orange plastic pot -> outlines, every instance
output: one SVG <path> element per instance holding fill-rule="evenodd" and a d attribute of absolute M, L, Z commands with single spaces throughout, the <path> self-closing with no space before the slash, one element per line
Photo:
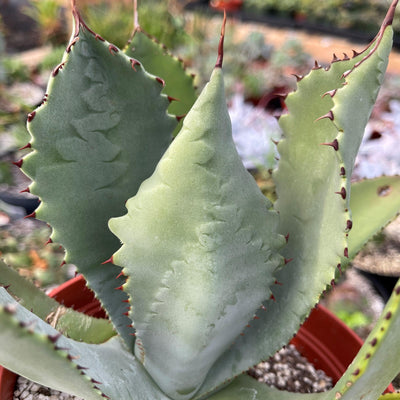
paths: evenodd
<path fill-rule="evenodd" d="M 362 346 L 363 342 L 352 330 L 331 312 L 324 307 L 319 305 L 312 312 L 291 342 L 303 356 L 317 368 L 323 370 L 327 376 L 331 377 L 334 385 L 339 380 Z M 395 391 L 391 383 L 384 393 L 391 393 Z"/>
<path fill-rule="evenodd" d="M 318 369 L 322 370 L 336 383 L 342 375 L 357 353 L 363 342 L 360 338 L 332 313 L 324 307 L 318 305 L 313 311 L 291 342 L 297 349 L 304 356 Z"/>
<path fill-rule="evenodd" d="M 316 368 L 321 369 L 332 378 L 334 383 L 338 381 L 357 353 L 362 344 L 362 340 L 341 321 L 323 306 L 317 306 L 291 342 Z M 96 317 L 106 317 L 99 302 L 95 299 L 92 292 L 88 289 L 82 276 L 78 276 L 60 286 L 51 292 L 50 296 L 67 306 Z M 12 400 L 17 376 L 4 368 L 0 367 L 0 400 Z M 395 392 L 391 384 L 386 391 Z"/>

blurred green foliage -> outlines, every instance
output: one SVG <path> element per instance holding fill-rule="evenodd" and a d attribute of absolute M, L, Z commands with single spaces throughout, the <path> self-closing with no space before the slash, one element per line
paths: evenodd
<path fill-rule="evenodd" d="M 29 80 L 29 71 L 26 65 L 19 60 L 11 56 L 4 56 L 2 60 L 2 65 L 4 73 L 4 78 L 3 82 L 5 81 L 10 82 L 21 81 L 25 81 Z"/>
<path fill-rule="evenodd" d="M 89 1 L 82 0 L 78 5 L 90 28 L 122 49 L 126 44 L 133 31 L 133 11 L 132 2 L 107 0 Z M 139 2 L 139 20 L 142 28 L 152 35 L 157 36 L 162 43 L 172 49 L 184 43 L 187 38 L 184 29 L 185 22 L 181 12 L 172 14 L 169 10 L 176 7 L 177 1 L 161 1 L 149 0 Z M 23 8 L 24 13 L 34 19 L 38 25 L 43 43 L 49 43 L 55 45 L 65 44 L 68 39 L 70 25 L 69 18 L 66 18 L 66 11 L 62 4 L 59 0 L 29 0 L 30 5 Z M 154 21 L 159 22 L 154 25 Z"/>
<path fill-rule="evenodd" d="M 40 36 L 43 43 L 59 44 L 63 43 L 67 40 L 69 32 L 69 26 L 65 22 L 64 13 L 64 9 L 60 6 L 60 2 L 56 0 L 29 0 L 29 5 L 23 7 L 22 11 L 36 22 L 39 30 L 40 30 Z"/>
<path fill-rule="evenodd" d="M 87 4 L 79 7 L 79 8 L 85 16 L 88 26 L 94 31 L 103 37 L 120 48 L 124 47 L 133 29 L 133 25 L 132 6 L 129 7 L 122 2 L 117 1 L 113 2 L 109 1 L 105 1 L 98 4 Z"/>
<path fill-rule="evenodd" d="M 369 325 L 373 322 L 371 317 L 367 315 L 361 311 L 351 311 L 344 309 L 335 311 L 336 316 L 340 319 L 349 327 L 354 330 L 367 327 Z"/>
<path fill-rule="evenodd" d="M 244 3 L 245 10 L 255 13 L 263 13 L 283 15 L 303 19 L 323 25 L 334 26 L 340 28 L 357 30 L 370 33 L 375 33 L 382 19 L 386 13 L 388 5 L 391 3 L 385 0 L 326 0 L 322 1 L 308 0 L 246 0 Z M 400 28 L 400 23 L 399 18 L 395 18 L 394 25 L 395 30 Z"/>
<path fill-rule="evenodd" d="M 5 42 L 3 33 L 1 27 L 2 26 L 1 15 L 0 16 L 0 85 L 5 82 L 6 76 L 6 75 L 3 63 L 5 52 Z"/>
<path fill-rule="evenodd" d="M 13 179 L 12 174 L 10 168 L 10 163 L 6 161 L 0 161 L 0 183 L 5 183 L 10 185 L 13 183 Z"/>
<path fill-rule="evenodd" d="M 54 46 L 49 54 L 47 54 L 39 64 L 38 67 L 37 67 L 39 71 L 47 71 L 52 70 L 55 66 L 59 64 L 64 54 L 65 50 L 65 44 L 57 46 Z"/>
<path fill-rule="evenodd" d="M 96 32 L 105 37 L 111 42 L 122 49 L 126 44 L 133 31 L 133 9 L 132 4 L 124 2 L 104 1 L 97 4 L 91 4 L 81 7 L 89 26 Z M 170 14 L 169 1 L 160 2 L 152 0 L 139 2 L 139 8 L 138 10 L 140 26 L 148 33 L 156 37 L 171 50 L 183 44 L 187 38 L 184 28 L 184 21 L 182 17 Z M 154 21 L 158 22 L 156 25 Z"/>
<path fill-rule="evenodd" d="M 34 220 L 35 228 L 28 233 L 25 226 L 23 229 L 14 227 L 11 229 L 0 229 L 0 255 L 5 261 L 8 264 L 19 270 L 21 274 L 26 276 L 38 282 L 39 286 L 46 286 L 50 284 L 60 284 L 66 280 L 68 273 L 68 269 L 64 266 L 60 268 L 64 255 L 64 251 L 58 245 L 52 244 L 45 245 L 50 233 L 50 229 L 44 224 Z"/>
<path fill-rule="evenodd" d="M 175 49 L 187 43 L 190 39 L 185 30 L 185 20 L 183 16 L 183 10 L 178 6 L 177 1 L 163 1 L 149 0 L 145 2 L 143 1 L 140 2 L 139 13 L 139 22 L 142 28 L 147 32 L 157 38 L 171 50 Z M 154 25 L 154 21 L 158 21 L 158 23 Z M 173 13 L 169 12 L 174 9 Z"/>
<path fill-rule="evenodd" d="M 305 52 L 303 46 L 298 40 L 290 39 L 279 48 L 272 46 L 265 35 L 259 32 L 251 31 L 239 42 L 235 31 L 236 27 L 234 23 L 227 26 L 224 45 L 224 75 L 228 96 L 238 91 L 242 91 L 246 99 L 259 99 L 265 95 L 295 88 L 295 78 L 290 74 L 295 73 L 300 75 L 306 72 L 314 64 L 311 56 Z M 201 89 L 208 80 L 208 76 L 203 74 L 202 71 L 207 71 L 213 68 L 216 60 L 215 51 L 218 45 L 219 35 L 208 36 L 204 34 L 209 28 L 209 18 L 207 14 L 202 16 L 194 15 L 192 26 L 192 41 L 187 43 L 185 47 L 180 49 L 183 58 L 196 75 L 196 83 Z"/>

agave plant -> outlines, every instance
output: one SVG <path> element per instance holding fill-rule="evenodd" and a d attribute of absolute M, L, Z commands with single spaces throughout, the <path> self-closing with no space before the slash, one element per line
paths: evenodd
<path fill-rule="evenodd" d="M 53 227 L 49 241 L 60 242 L 66 250 L 65 262 L 75 264 L 107 313 L 109 320 L 85 316 L 50 299 L 5 264 L 0 266 L 0 364 L 34 381 L 91 400 L 106 398 L 116 400 L 269 399 L 377 399 L 400 368 L 400 359 L 392 347 L 398 346 L 400 284 L 396 288 L 379 323 L 342 379 L 328 392 L 312 395 L 279 392 L 241 373 L 287 344 L 326 289 L 371 236 L 393 219 L 400 209 L 400 177 L 384 177 L 351 184 L 350 179 L 358 147 L 384 75 L 392 42 L 392 22 L 397 0 L 391 6 L 377 36 L 365 50 L 340 60 L 336 57 L 326 69 L 317 64 L 307 76 L 298 78 L 297 90 L 286 97 L 287 112 L 279 121 L 285 137 L 278 145 L 280 159 L 274 177 L 278 199 L 274 205 L 265 198 L 242 163 L 234 146 L 224 92 L 223 69 L 223 28 L 216 64 L 208 84 L 196 100 L 192 77 L 187 75 L 181 63 L 136 25 L 131 43 L 122 51 L 89 29 L 72 1 L 74 29 L 62 62 L 53 70 L 43 104 L 28 116 L 31 152 L 16 164 L 33 180 L 27 190 L 41 198 L 41 204 L 31 216 L 45 221 Z"/>

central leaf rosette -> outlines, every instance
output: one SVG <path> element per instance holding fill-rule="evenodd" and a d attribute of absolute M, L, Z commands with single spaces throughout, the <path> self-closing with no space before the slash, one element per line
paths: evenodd
<path fill-rule="evenodd" d="M 239 335 L 246 334 L 247 327 L 264 301 L 270 297 L 276 269 L 282 264 L 283 259 L 277 252 L 285 243 L 285 238 L 277 234 L 278 216 L 244 167 L 238 155 L 232 138 L 231 125 L 227 109 L 221 68 L 215 68 L 210 80 L 185 120 L 184 126 L 160 161 L 153 175 L 142 184 L 136 196 L 127 201 L 128 212 L 124 217 L 110 219 L 110 229 L 124 244 L 113 257 L 114 263 L 122 267 L 127 280 L 123 288 L 129 295 L 131 303 L 130 315 L 136 330 L 135 354 L 164 392 L 174 399 L 191 398 L 200 387 L 212 365 L 232 344 Z"/>

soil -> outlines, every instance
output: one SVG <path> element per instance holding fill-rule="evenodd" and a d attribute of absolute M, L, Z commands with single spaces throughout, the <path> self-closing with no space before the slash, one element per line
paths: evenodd
<path fill-rule="evenodd" d="M 83 399 L 57 391 L 48 388 L 32 382 L 20 376 L 17 381 L 16 390 L 15 389 L 13 400 L 83 400 Z"/>
<path fill-rule="evenodd" d="M 380 236 L 380 241 L 374 241 L 369 243 L 355 259 L 352 263 L 359 269 L 373 274 L 377 274 L 390 277 L 400 277 L 400 218 L 398 218 L 393 222 L 387 226 Z"/>

